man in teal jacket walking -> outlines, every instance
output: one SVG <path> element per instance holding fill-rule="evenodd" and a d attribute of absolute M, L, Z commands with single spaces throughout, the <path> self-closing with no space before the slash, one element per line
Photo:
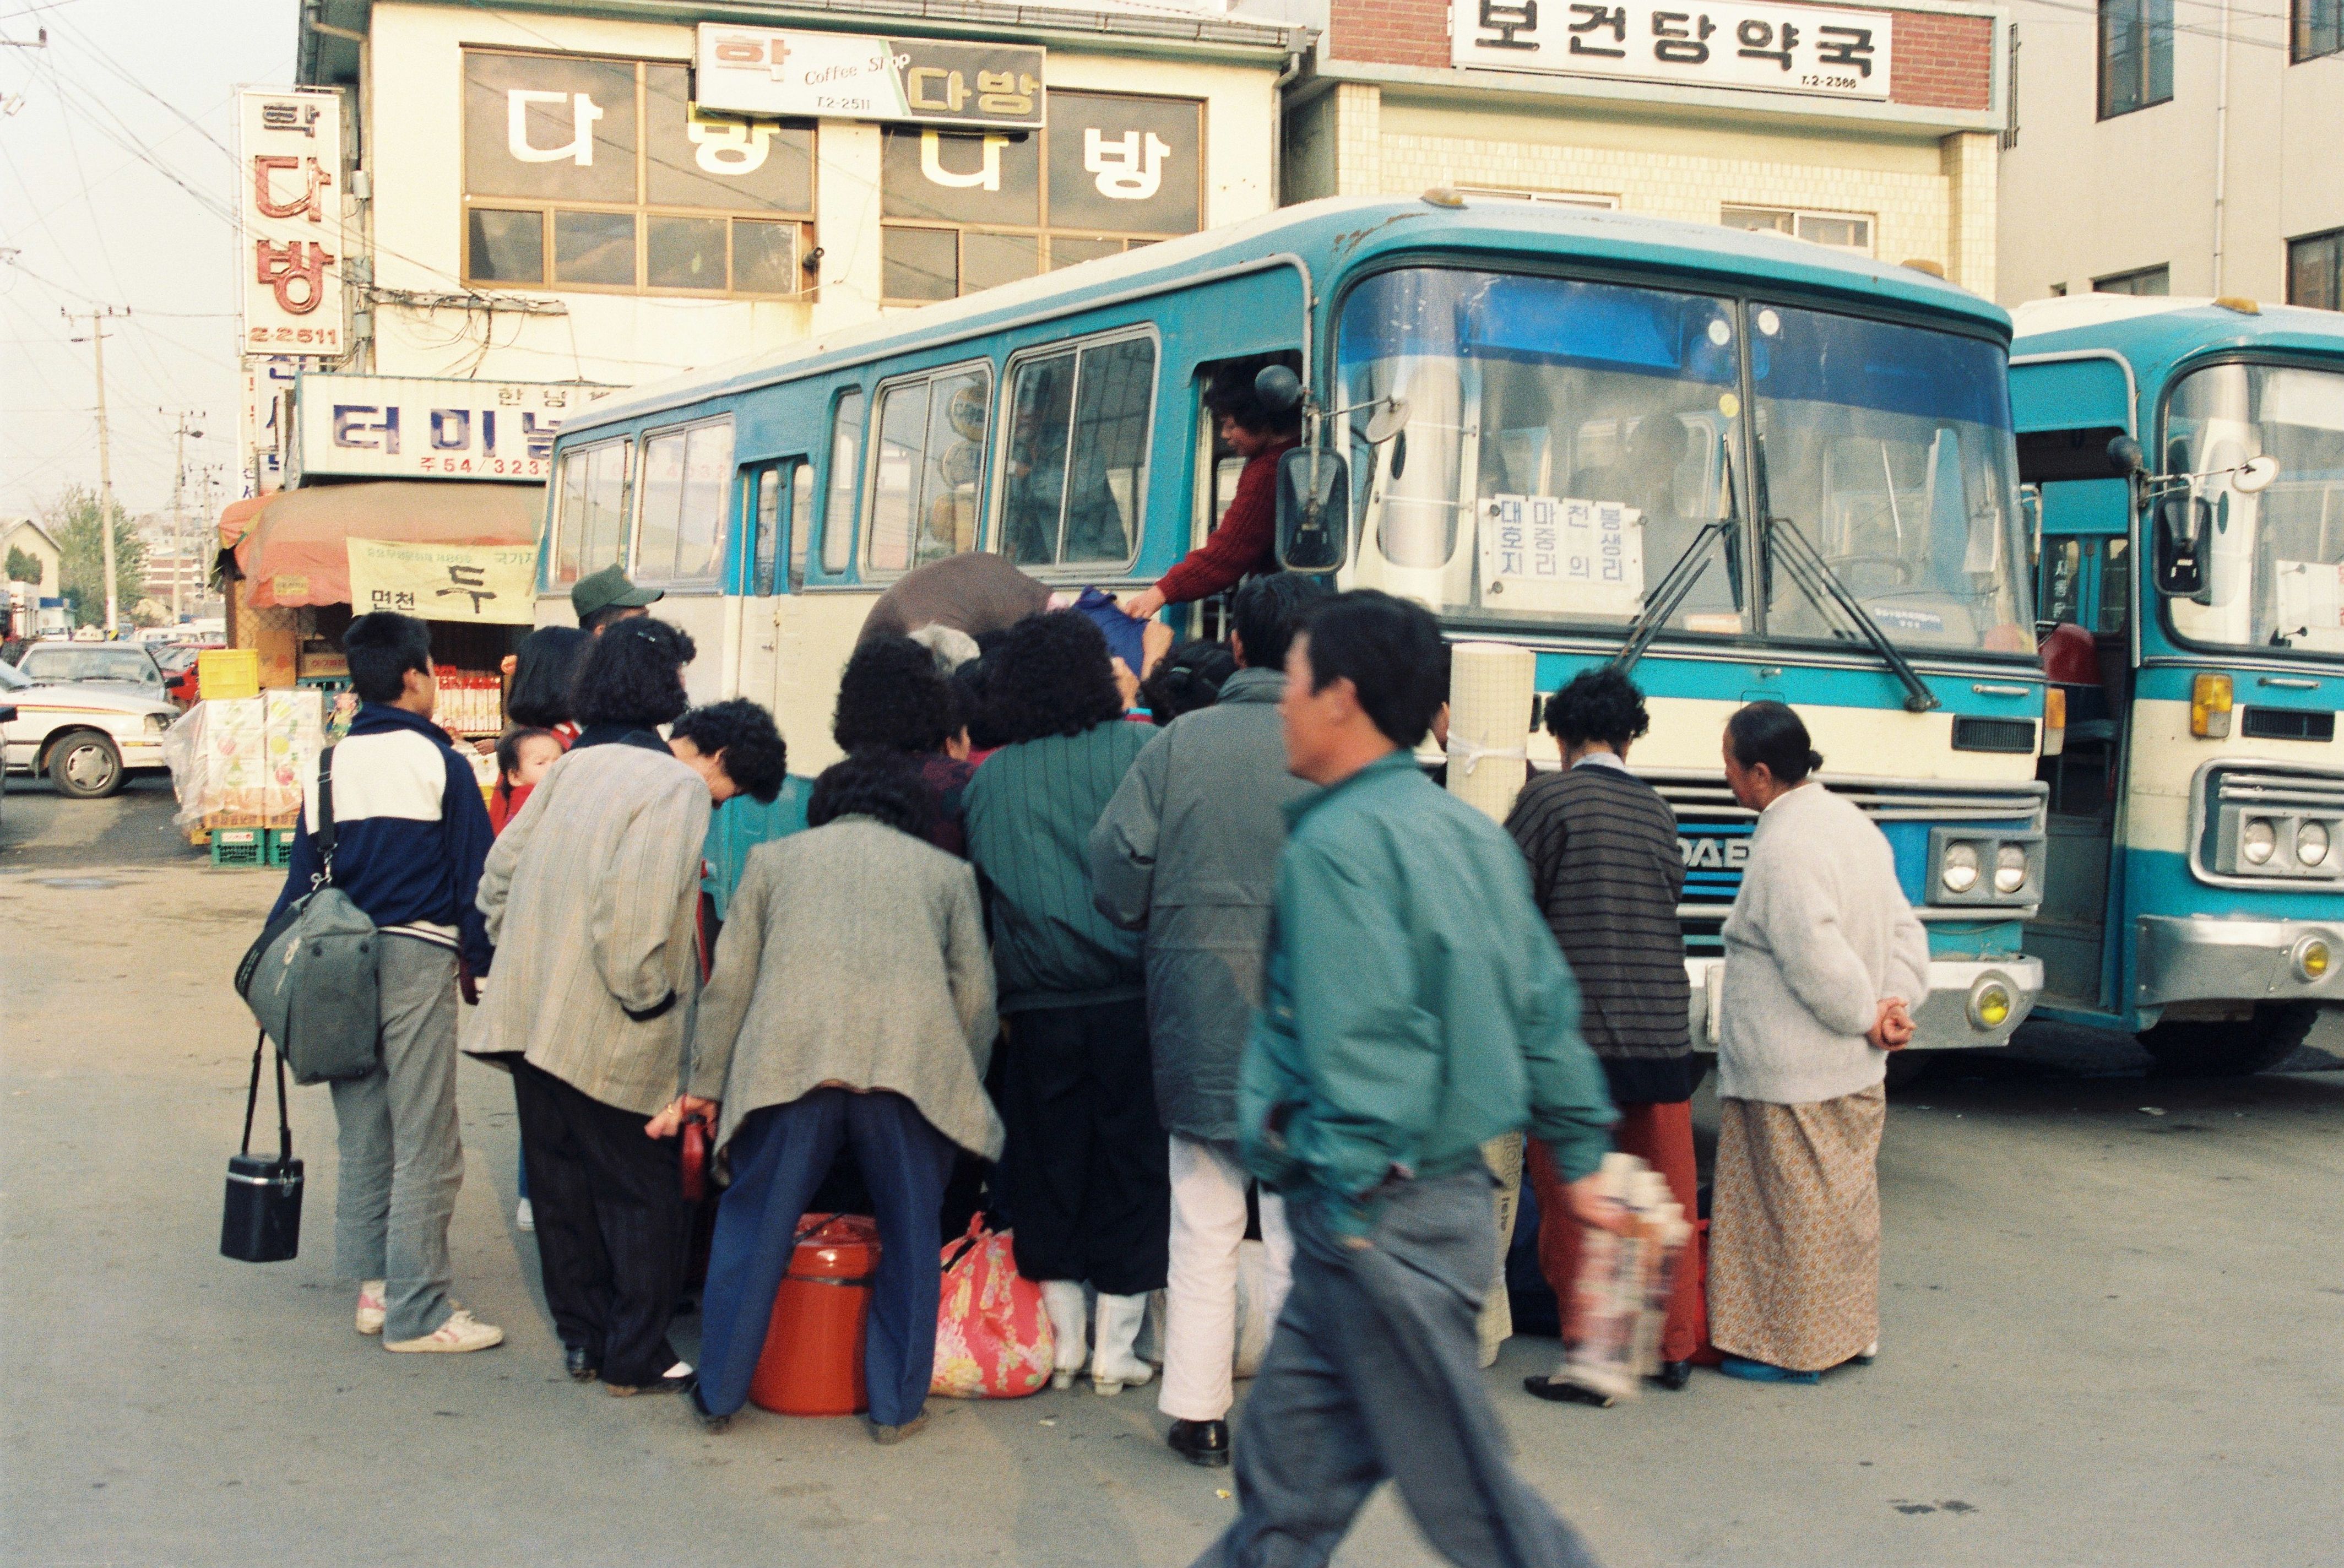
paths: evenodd
<path fill-rule="evenodd" d="M 1235 1436 L 1239 1517 L 1198 1564 L 1324 1564 L 1376 1485 L 1391 1478 L 1431 1545 L 1458 1564 L 1535 1568 L 1591 1563 L 1578 1538 L 1513 1472 L 1478 1371 L 1475 1318 L 1497 1263 L 1484 1140 L 1521 1128 L 1550 1145 L 1581 1217 L 1616 1228 L 1621 1222 L 1591 1189 L 1614 1115 L 1597 1061 L 1579 1036 L 1577 988 L 1534 904 L 1520 852 L 1499 826 L 1430 783 L 1410 755 L 1442 700 L 1440 629 L 1427 612 L 1379 592 L 1356 591 L 1320 605 L 1289 652 L 1281 712 L 1289 771 L 1322 788 L 1288 807 L 1291 834 L 1280 861 L 1264 995 L 1241 1067 L 1238 1128 L 1247 1165 L 1285 1195 L 1297 1249 L 1291 1290 Z"/>

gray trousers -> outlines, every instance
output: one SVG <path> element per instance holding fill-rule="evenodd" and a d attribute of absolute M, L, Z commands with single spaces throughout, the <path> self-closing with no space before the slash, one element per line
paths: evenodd
<path fill-rule="evenodd" d="M 419 938 L 386 935 L 378 941 L 380 1031 L 379 1065 L 363 1077 L 330 1084 L 338 1128 L 339 1171 L 335 1232 L 337 1273 L 361 1280 L 387 1280 L 385 1339 L 399 1341 L 431 1334 L 450 1315 L 448 1230 L 462 1173 L 455 1087 L 457 1024 L 456 954 Z"/>
<path fill-rule="evenodd" d="M 1378 1220 L 1365 1249 L 1344 1245 L 1308 1200 L 1288 1205 L 1296 1247 L 1291 1290 L 1235 1432 L 1234 1461 L 1240 1516 L 1197 1561 L 1197 1568 L 1313 1568 L 1327 1563 L 1377 1484 L 1390 1478 L 1430 1544 L 1450 1563 L 1479 1568 L 1592 1568 L 1593 1561 L 1577 1536 L 1511 1469 L 1506 1438 L 1484 1391 L 1477 1361 L 1476 1316 L 1494 1275 L 1496 1245 L 1489 1175 L 1479 1171 L 1405 1184 Z"/>

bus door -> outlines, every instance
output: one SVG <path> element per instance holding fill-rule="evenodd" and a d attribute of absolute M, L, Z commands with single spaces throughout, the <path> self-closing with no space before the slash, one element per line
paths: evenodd
<path fill-rule="evenodd" d="M 813 469 L 805 454 L 743 467 L 738 514 L 745 520 L 747 538 L 743 555 L 743 582 L 737 603 L 738 623 L 730 641 L 736 663 L 727 681 L 727 690 L 772 708 L 778 702 L 783 595 L 803 588 L 805 547 L 803 534 L 809 517 Z"/>
<path fill-rule="evenodd" d="M 2038 776 L 2048 787 L 2044 897 L 2037 917 L 2027 928 L 2027 949 L 2045 964 L 2046 1002 L 2101 1011 L 2113 1004 L 2113 952 L 2106 940 L 2118 872 L 2112 849 L 2118 835 L 2131 676 L 2130 640 L 2134 561 L 2128 539 L 2117 534 L 2046 532 L 2042 541 L 2039 599 L 2046 628 L 2042 642 L 2046 677 L 2063 694 L 2067 708 L 2063 745 L 2039 761 Z"/>

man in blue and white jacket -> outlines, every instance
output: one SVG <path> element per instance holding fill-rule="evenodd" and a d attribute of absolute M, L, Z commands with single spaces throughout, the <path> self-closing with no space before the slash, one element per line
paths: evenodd
<path fill-rule="evenodd" d="M 493 833 L 471 767 L 430 721 L 437 696 L 427 625 L 412 617 L 379 612 L 354 620 L 343 639 L 353 686 L 362 703 L 347 736 L 332 751 L 333 882 L 374 921 L 384 938 L 377 945 L 380 1029 L 379 1063 L 363 1077 L 332 1083 L 340 1162 L 335 1234 L 338 1273 L 360 1280 L 355 1327 L 397 1351 L 462 1352 L 500 1344 L 504 1334 L 452 1303 L 447 1233 L 462 1172 L 455 1088 L 459 953 L 475 975 L 486 973 L 491 954 L 474 894 Z M 317 779 L 310 777 L 278 910 L 308 892 L 324 865 L 312 835 L 319 826 Z"/>

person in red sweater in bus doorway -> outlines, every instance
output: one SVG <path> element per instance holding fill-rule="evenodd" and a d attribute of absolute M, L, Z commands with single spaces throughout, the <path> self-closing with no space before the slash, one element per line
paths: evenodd
<path fill-rule="evenodd" d="M 1232 362 L 1217 371 L 1205 397 L 1222 443 L 1246 461 L 1228 507 L 1207 542 L 1192 551 L 1153 586 L 1120 602 L 1120 609 L 1136 619 L 1146 620 L 1169 605 L 1196 602 L 1234 587 L 1243 578 L 1278 570 L 1274 550 L 1275 490 L 1278 460 L 1299 442 L 1300 409 L 1280 414 L 1267 409 L 1254 392 L 1254 377 L 1275 358 L 1267 356 Z"/>

